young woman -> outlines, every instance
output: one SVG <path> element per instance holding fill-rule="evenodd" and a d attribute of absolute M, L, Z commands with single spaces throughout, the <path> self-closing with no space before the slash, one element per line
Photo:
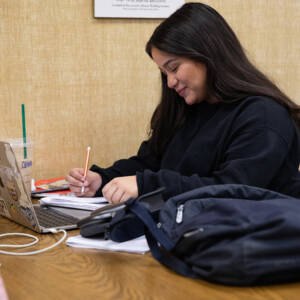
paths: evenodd
<path fill-rule="evenodd" d="M 84 181 L 83 169 L 77 168 L 72 169 L 66 178 L 74 194 L 81 195 L 81 186 L 85 186 L 84 196 L 102 195 L 114 204 L 153 190 L 161 186 L 165 187 L 165 198 L 206 185 L 235 183 L 251 185 L 273 190 L 300 198 L 300 174 L 298 170 L 299 165 L 300 143 L 298 128 L 300 124 L 300 107 L 293 102 L 248 60 L 238 39 L 232 30 L 220 14 L 207 5 L 199 3 L 186 3 L 157 27 L 146 46 L 146 51 L 161 71 L 162 91 L 161 100 L 151 119 L 151 132 L 148 140 L 142 143 L 136 156 L 117 161 L 110 168 L 102 168 L 93 164 Z"/>

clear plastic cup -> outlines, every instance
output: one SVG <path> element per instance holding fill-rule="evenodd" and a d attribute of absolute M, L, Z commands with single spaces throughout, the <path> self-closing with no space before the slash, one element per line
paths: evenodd
<path fill-rule="evenodd" d="M 32 155 L 32 141 L 26 141 L 25 145 L 22 138 L 18 138 L 16 139 L 7 139 L 7 142 L 9 142 L 15 154 L 17 163 L 21 173 L 27 191 L 29 195 L 31 195 L 31 191 L 32 169 L 33 164 Z"/>

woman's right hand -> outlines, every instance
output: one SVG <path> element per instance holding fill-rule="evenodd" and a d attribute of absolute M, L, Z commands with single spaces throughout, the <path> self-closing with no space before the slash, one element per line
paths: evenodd
<path fill-rule="evenodd" d="M 86 178 L 84 178 L 84 169 L 82 168 L 72 168 L 66 178 L 66 180 L 69 184 L 70 191 L 76 195 L 76 196 L 87 197 L 93 197 L 102 184 L 102 180 L 101 175 L 97 173 L 89 170 L 87 171 Z M 84 186 L 84 191 L 82 194 L 82 186 Z"/>

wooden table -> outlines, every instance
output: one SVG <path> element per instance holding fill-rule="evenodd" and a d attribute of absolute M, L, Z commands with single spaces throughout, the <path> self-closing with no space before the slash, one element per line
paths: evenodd
<path fill-rule="evenodd" d="M 97 250 L 72 248 L 62 244 L 52 250 L 38 255 L 20 257 L 4 255 L 0 255 L 0 273 L 3 278 L 10 300 L 27 299 L 33 300 L 38 299 L 44 300 L 73 299 L 114 299 L 119 300 L 128 299 L 132 300 L 137 299 L 182 299 L 186 300 L 197 299 L 229 300 L 258 299 L 262 300 L 271 299 L 298 300 L 300 293 L 300 283 L 288 284 L 250 288 L 240 287 L 231 287 L 213 284 L 200 280 L 194 280 L 180 276 L 162 266 L 152 258 L 150 254 L 142 255 L 106 252 Z M 31 231 L 0 216 L 0 233 L 15 232 L 33 233 Z M 43 248 L 51 244 L 58 238 L 50 234 L 38 235 L 41 240 L 38 247 L 31 249 Z M 78 230 L 68 232 L 69 236 L 78 234 Z"/>

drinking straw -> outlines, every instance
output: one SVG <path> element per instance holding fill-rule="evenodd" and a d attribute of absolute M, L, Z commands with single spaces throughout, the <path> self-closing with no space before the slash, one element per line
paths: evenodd
<path fill-rule="evenodd" d="M 21 105 L 22 115 L 22 129 L 23 143 L 23 147 L 24 159 L 27 159 L 27 145 L 26 130 L 26 126 L 25 109 L 25 104 L 23 104 Z"/>

